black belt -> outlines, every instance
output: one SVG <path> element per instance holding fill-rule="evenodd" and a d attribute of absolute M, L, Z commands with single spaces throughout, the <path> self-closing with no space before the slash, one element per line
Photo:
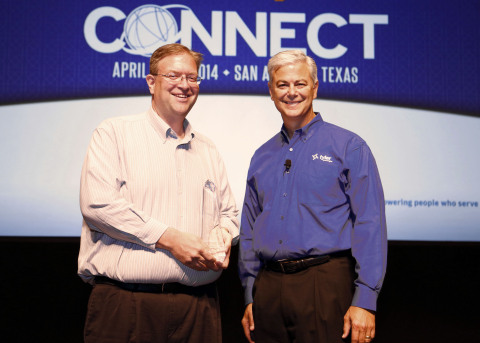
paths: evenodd
<path fill-rule="evenodd" d="M 265 268 L 272 271 L 277 272 L 288 274 L 295 273 L 306 269 L 310 267 L 322 264 L 327 262 L 333 258 L 346 257 L 351 256 L 350 250 L 341 251 L 324 255 L 312 257 L 306 257 L 298 259 L 289 260 L 269 261 L 265 263 Z"/>
<path fill-rule="evenodd" d="M 189 286 L 178 283 L 146 284 L 148 283 L 126 283 L 106 277 L 102 276 L 95 276 L 95 284 L 106 284 L 115 286 L 125 290 L 135 292 L 158 293 L 178 293 L 195 295 L 199 295 L 204 294 L 211 290 L 215 288 L 214 283 L 210 284 L 198 286 Z"/>

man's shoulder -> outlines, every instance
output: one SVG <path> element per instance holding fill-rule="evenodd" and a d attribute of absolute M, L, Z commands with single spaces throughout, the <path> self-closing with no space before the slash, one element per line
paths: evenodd
<path fill-rule="evenodd" d="M 359 135 L 350 130 L 332 123 L 328 122 L 324 122 L 324 129 L 333 133 L 343 136 L 348 137 L 352 137 L 357 136 Z"/>
<path fill-rule="evenodd" d="M 342 143 L 346 144 L 350 143 L 355 142 L 359 144 L 365 144 L 365 141 L 356 133 L 347 129 L 331 123 L 325 121 L 323 127 L 319 130 L 317 132 L 318 135 L 325 136 L 325 135 L 330 136 L 332 140 L 334 140 L 338 143 Z"/>
<path fill-rule="evenodd" d="M 260 153 L 274 149 L 276 147 L 280 147 L 282 144 L 282 136 L 281 132 L 277 132 L 275 135 L 270 138 L 265 142 L 256 150 L 255 154 Z"/>

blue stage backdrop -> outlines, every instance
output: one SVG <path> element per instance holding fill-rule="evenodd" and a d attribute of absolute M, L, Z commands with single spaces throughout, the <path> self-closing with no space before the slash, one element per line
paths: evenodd
<path fill-rule="evenodd" d="M 401 1 L 306 0 L 182 1 L 178 2 L 158 1 L 21 1 L 7 0 L 2 2 L 0 17 L 2 36 L 0 102 L 7 103 L 129 95 L 141 95 L 145 93 L 144 77 L 149 72 L 148 59 L 154 49 L 166 43 L 179 42 L 205 54 L 205 63 L 200 72 L 205 81 L 202 87 L 204 93 L 265 94 L 265 82 L 268 78 L 265 68 L 269 57 L 284 49 L 297 48 L 314 57 L 319 67 L 320 95 L 325 98 L 402 106 L 478 115 L 480 111 L 480 26 L 480 1 L 405 0 Z"/>
<path fill-rule="evenodd" d="M 319 91 L 313 107 L 328 121 L 356 132 L 367 141 L 377 160 L 385 191 L 389 240 L 480 241 L 480 184 L 477 173 L 480 165 L 480 0 L 459 1 L 439 0 L 368 1 L 348 0 L 267 0 L 139 1 L 3 0 L 0 11 L 0 236 L 79 236 L 82 219 L 78 202 L 80 170 L 93 129 L 105 118 L 142 112 L 150 106 L 150 96 L 145 80 L 149 70 L 149 57 L 156 48 L 167 43 L 178 42 L 204 54 L 204 62 L 198 71 L 204 80 L 200 86 L 201 95 L 188 117 L 194 128 L 210 137 L 222 153 L 239 209 L 242 204 L 247 170 L 251 156 L 258 147 L 280 129 L 281 119 L 268 95 L 266 63 L 273 54 L 286 49 L 301 49 L 314 58 L 318 66 Z"/>

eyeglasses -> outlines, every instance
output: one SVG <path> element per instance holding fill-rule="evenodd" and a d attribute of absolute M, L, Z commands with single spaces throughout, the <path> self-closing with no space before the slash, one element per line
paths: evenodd
<path fill-rule="evenodd" d="M 177 83 L 181 82 L 184 77 L 187 81 L 187 82 L 193 85 L 199 85 L 202 80 L 202 78 L 198 76 L 181 74 L 175 73 L 170 73 L 166 74 L 152 74 L 150 75 L 157 76 L 162 76 L 166 78 L 169 82 L 173 83 Z"/>

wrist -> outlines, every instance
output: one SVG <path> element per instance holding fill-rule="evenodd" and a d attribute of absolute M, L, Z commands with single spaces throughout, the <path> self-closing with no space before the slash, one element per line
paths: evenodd
<path fill-rule="evenodd" d="M 177 230 L 176 229 L 172 227 L 168 227 L 164 232 L 157 242 L 156 245 L 157 248 L 168 250 L 170 251 L 172 245 L 171 243 L 175 240 L 172 237 L 173 234 L 174 236 Z"/>

